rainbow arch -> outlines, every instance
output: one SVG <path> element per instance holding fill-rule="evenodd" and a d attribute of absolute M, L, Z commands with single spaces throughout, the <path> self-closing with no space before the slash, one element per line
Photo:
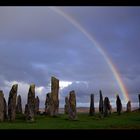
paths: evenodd
<path fill-rule="evenodd" d="M 112 62 L 110 58 L 109 60 L 109 58 L 105 51 L 104 50 L 95 39 L 88 31 L 84 29 L 85 28 L 81 26 L 80 23 L 77 22 L 74 18 L 67 14 L 63 11 L 60 9 L 56 7 L 48 7 L 52 10 L 61 16 L 62 16 L 69 22 L 74 26 L 82 33 L 92 42 L 100 53 L 104 58 L 109 67 L 112 72 L 117 83 L 120 88 L 121 91 L 125 102 L 128 102 L 130 99 L 127 89 L 124 84 L 118 71 L 114 64 Z"/>

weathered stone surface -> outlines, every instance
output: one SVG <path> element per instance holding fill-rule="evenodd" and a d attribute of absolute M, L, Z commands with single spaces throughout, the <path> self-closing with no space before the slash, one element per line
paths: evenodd
<path fill-rule="evenodd" d="M 111 112 L 111 107 L 110 102 L 108 97 L 105 97 L 104 102 L 104 117 L 108 116 Z"/>
<path fill-rule="evenodd" d="M 127 106 L 127 112 L 131 112 L 131 101 L 128 101 Z"/>
<path fill-rule="evenodd" d="M 30 106 L 28 105 L 30 104 L 26 104 L 25 107 L 25 118 L 27 122 L 34 122 L 35 121 L 34 118 L 34 113 Z"/>
<path fill-rule="evenodd" d="M 52 116 L 56 116 L 58 114 L 59 104 L 58 93 L 59 95 L 59 80 L 54 77 L 51 77 L 51 99 L 52 103 L 51 101 L 50 114 Z"/>
<path fill-rule="evenodd" d="M 7 120 L 8 119 L 7 108 L 7 104 L 5 98 L 4 99 L 4 119 Z"/>
<path fill-rule="evenodd" d="M 35 115 L 35 86 L 33 83 L 31 86 L 30 84 L 28 95 L 27 103 L 29 107 Z"/>
<path fill-rule="evenodd" d="M 34 117 L 36 113 L 36 109 L 35 102 L 36 104 L 35 97 L 35 84 L 31 84 L 33 85 L 30 85 L 28 93 L 27 104 L 25 106 L 25 113 L 26 121 L 31 122 L 35 121 L 34 120 Z"/>
<path fill-rule="evenodd" d="M 117 112 L 120 116 L 120 114 L 122 110 L 122 105 L 119 95 L 116 96 L 117 100 L 116 101 Z"/>
<path fill-rule="evenodd" d="M 16 112 L 18 114 L 22 114 L 22 102 L 21 97 L 22 96 L 18 95 L 17 99 Z"/>
<path fill-rule="evenodd" d="M 35 114 L 39 114 L 39 105 L 40 103 L 38 95 L 35 99 Z"/>
<path fill-rule="evenodd" d="M 10 91 L 8 101 L 8 118 L 10 121 L 14 121 L 16 116 L 16 103 L 17 93 L 18 85 L 16 84 L 14 85 L 13 85 Z"/>
<path fill-rule="evenodd" d="M 46 95 L 45 108 L 45 113 L 46 115 L 50 115 L 50 111 L 52 103 L 51 94 L 52 93 L 47 93 Z"/>
<path fill-rule="evenodd" d="M 139 111 L 140 109 L 140 94 L 138 94 L 139 104 Z"/>
<path fill-rule="evenodd" d="M 69 107 L 70 105 L 69 110 L 69 119 L 73 120 L 77 119 L 77 115 L 76 106 L 76 97 L 75 92 L 73 89 L 71 92 L 70 90 L 69 97 Z"/>
<path fill-rule="evenodd" d="M 0 122 L 3 122 L 4 120 L 4 95 L 2 90 L 0 90 Z"/>
<path fill-rule="evenodd" d="M 99 106 L 99 111 L 102 115 L 103 113 L 103 100 L 102 91 L 100 89 L 99 93 L 100 91 L 100 95 Z"/>
<path fill-rule="evenodd" d="M 68 97 L 65 97 L 65 104 L 64 108 L 65 114 L 68 114 L 69 112 L 69 101 Z"/>
<path fill-rule="evenodd" d="M 94 94 L 91 94 L 90 99 L 90 108 L 89 115 L 93 116 L 95 113 L 94 100 Z"/>
<path fill-rule="evenodd" d="M 110 103 L 110 100 L 109 103 L 109 114 L 113 113 L 112 112 L 112 107 Z"/>

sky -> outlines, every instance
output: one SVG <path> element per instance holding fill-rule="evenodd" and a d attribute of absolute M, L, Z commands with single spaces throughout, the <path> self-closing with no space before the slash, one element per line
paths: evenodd
<path fill-rule="evenodd" d="M 93 93 L 95 101 L 95 106 L 98 106 L 99 98 L 99 90 L 102 89 L 103 97 L 108 96 L 112 104 L 115 105 L 116 93 L 120 96 L 123 102 L 123 96 L 115 78 L 110 68 L 107 64 L 104 58 L 97 48 L 82 32 L 63 16 L 54 10 L 54 9 L 58 9 L 73 19 L 77 23 L 97 41 L 108 56 L 117 69 L 124 84 L 127 89 L 132 102 L 137 105 L 138 99 L 138 93 L 140 93 L 139 85 L 140 81 L 140 64 L 139 66 L 140 59 L 139 55 L 140 49 L 140 7 L 106 7 L 93 6 L 85 7 L 67 7 L 58 7 L 52 8 L 48 6 L 36 7 L 26 7 L 0 7 L 0 89 L 3 90 L 6 100 L 8 100 L 9 92 L 13 84 L 18 83 L 18 94 L 21 95 L 23 106 L 27 103 L 27 96 L 30 84 L 34 83 L 36 86 L 36 96 L 39 96 L 40 102 L 40 107 L 44 108 L 46 93 L 50 92 L 50 88 L 51 76 L 54 76 L 60 80 L 59 98 L 60 102 L 60 107 L 64 107 L 64 100 L 71 90 L 75 90 L 77 102 L 77 106 L 89 106 L 90 94 Z"/>

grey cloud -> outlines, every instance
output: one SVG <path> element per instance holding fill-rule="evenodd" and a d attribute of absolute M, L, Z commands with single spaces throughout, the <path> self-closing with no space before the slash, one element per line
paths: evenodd
<path fill-rule="evenodd" d="M 74 83 L 62 91 L 62 103 L 64 103 L 64 98 L 66 94 L 68 94 L 71 89 L 76 90 L 78 102 L 85 103 L 89 102 L 89 95 L 93 92 L 98 95 L 99 88 L 103 90 L 105 96 L 109 96 L 114 99 L 114 92 L 120 92 L 118 85 L 109 67 L 106 63 L 102 55 L 98 51 L 96 47 L 77 29 L 63 17 L 53 11 L 47 7 L 0 7 L 0 54 L 0 87 L 4 89 L 4 81 L 21 81 L 29 84 L 34 82 L 38 86 L 46 87 L 50 81 L 50 77 L 54 75 L 63 81 L 70 81 Z M 59 7 L 65 12 L 74 18 L 100 43 L 102 47 L 107 53 L 112 61 L 116 66 L 122 77 L 124 82 L 128 88 L 130 94 L 135 96 L 139 89 L 140 76 L 139 78 L 140 70 L 139 63 L 140 59 L 139 54 L 139 38 L 140 34 L 139 30 L 140 18 L 140 8 L 110 7 Z M 46 94 L 40 95 L 42 103 Z M 83 80 L 88 83 L 88 89 L 86 84 L 82 83 Z M 75 81 L 81 81 L 78 85 Z"/>

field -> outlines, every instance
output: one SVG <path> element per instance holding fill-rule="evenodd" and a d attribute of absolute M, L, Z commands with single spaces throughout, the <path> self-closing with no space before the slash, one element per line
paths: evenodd
<path fill-rule="evenodd" d="M 16 121 L 14 122 L 1 122 L 0 125 L 0 129 L 140 129 L 140 112 L 136 111 L 138 112 L 133 112 L 129 113 L 125 112 L 120 115 L 120 116 L 115 113 L 113 113 L 108 117 L 104 118 L 100 118 L 98 113 L 94 116 L 90 116 L 86 113 L 79 113 L 77 114 L 78 118 L 78 120 L 72 121 L 67 119 L 67 115 L 61 114 L 57 117 L 40 116 L 36 116 L 36 121 L 32 123 L 29 123 L 25 122 L 24 117 L 20 115 L 18 115 Z"/>

